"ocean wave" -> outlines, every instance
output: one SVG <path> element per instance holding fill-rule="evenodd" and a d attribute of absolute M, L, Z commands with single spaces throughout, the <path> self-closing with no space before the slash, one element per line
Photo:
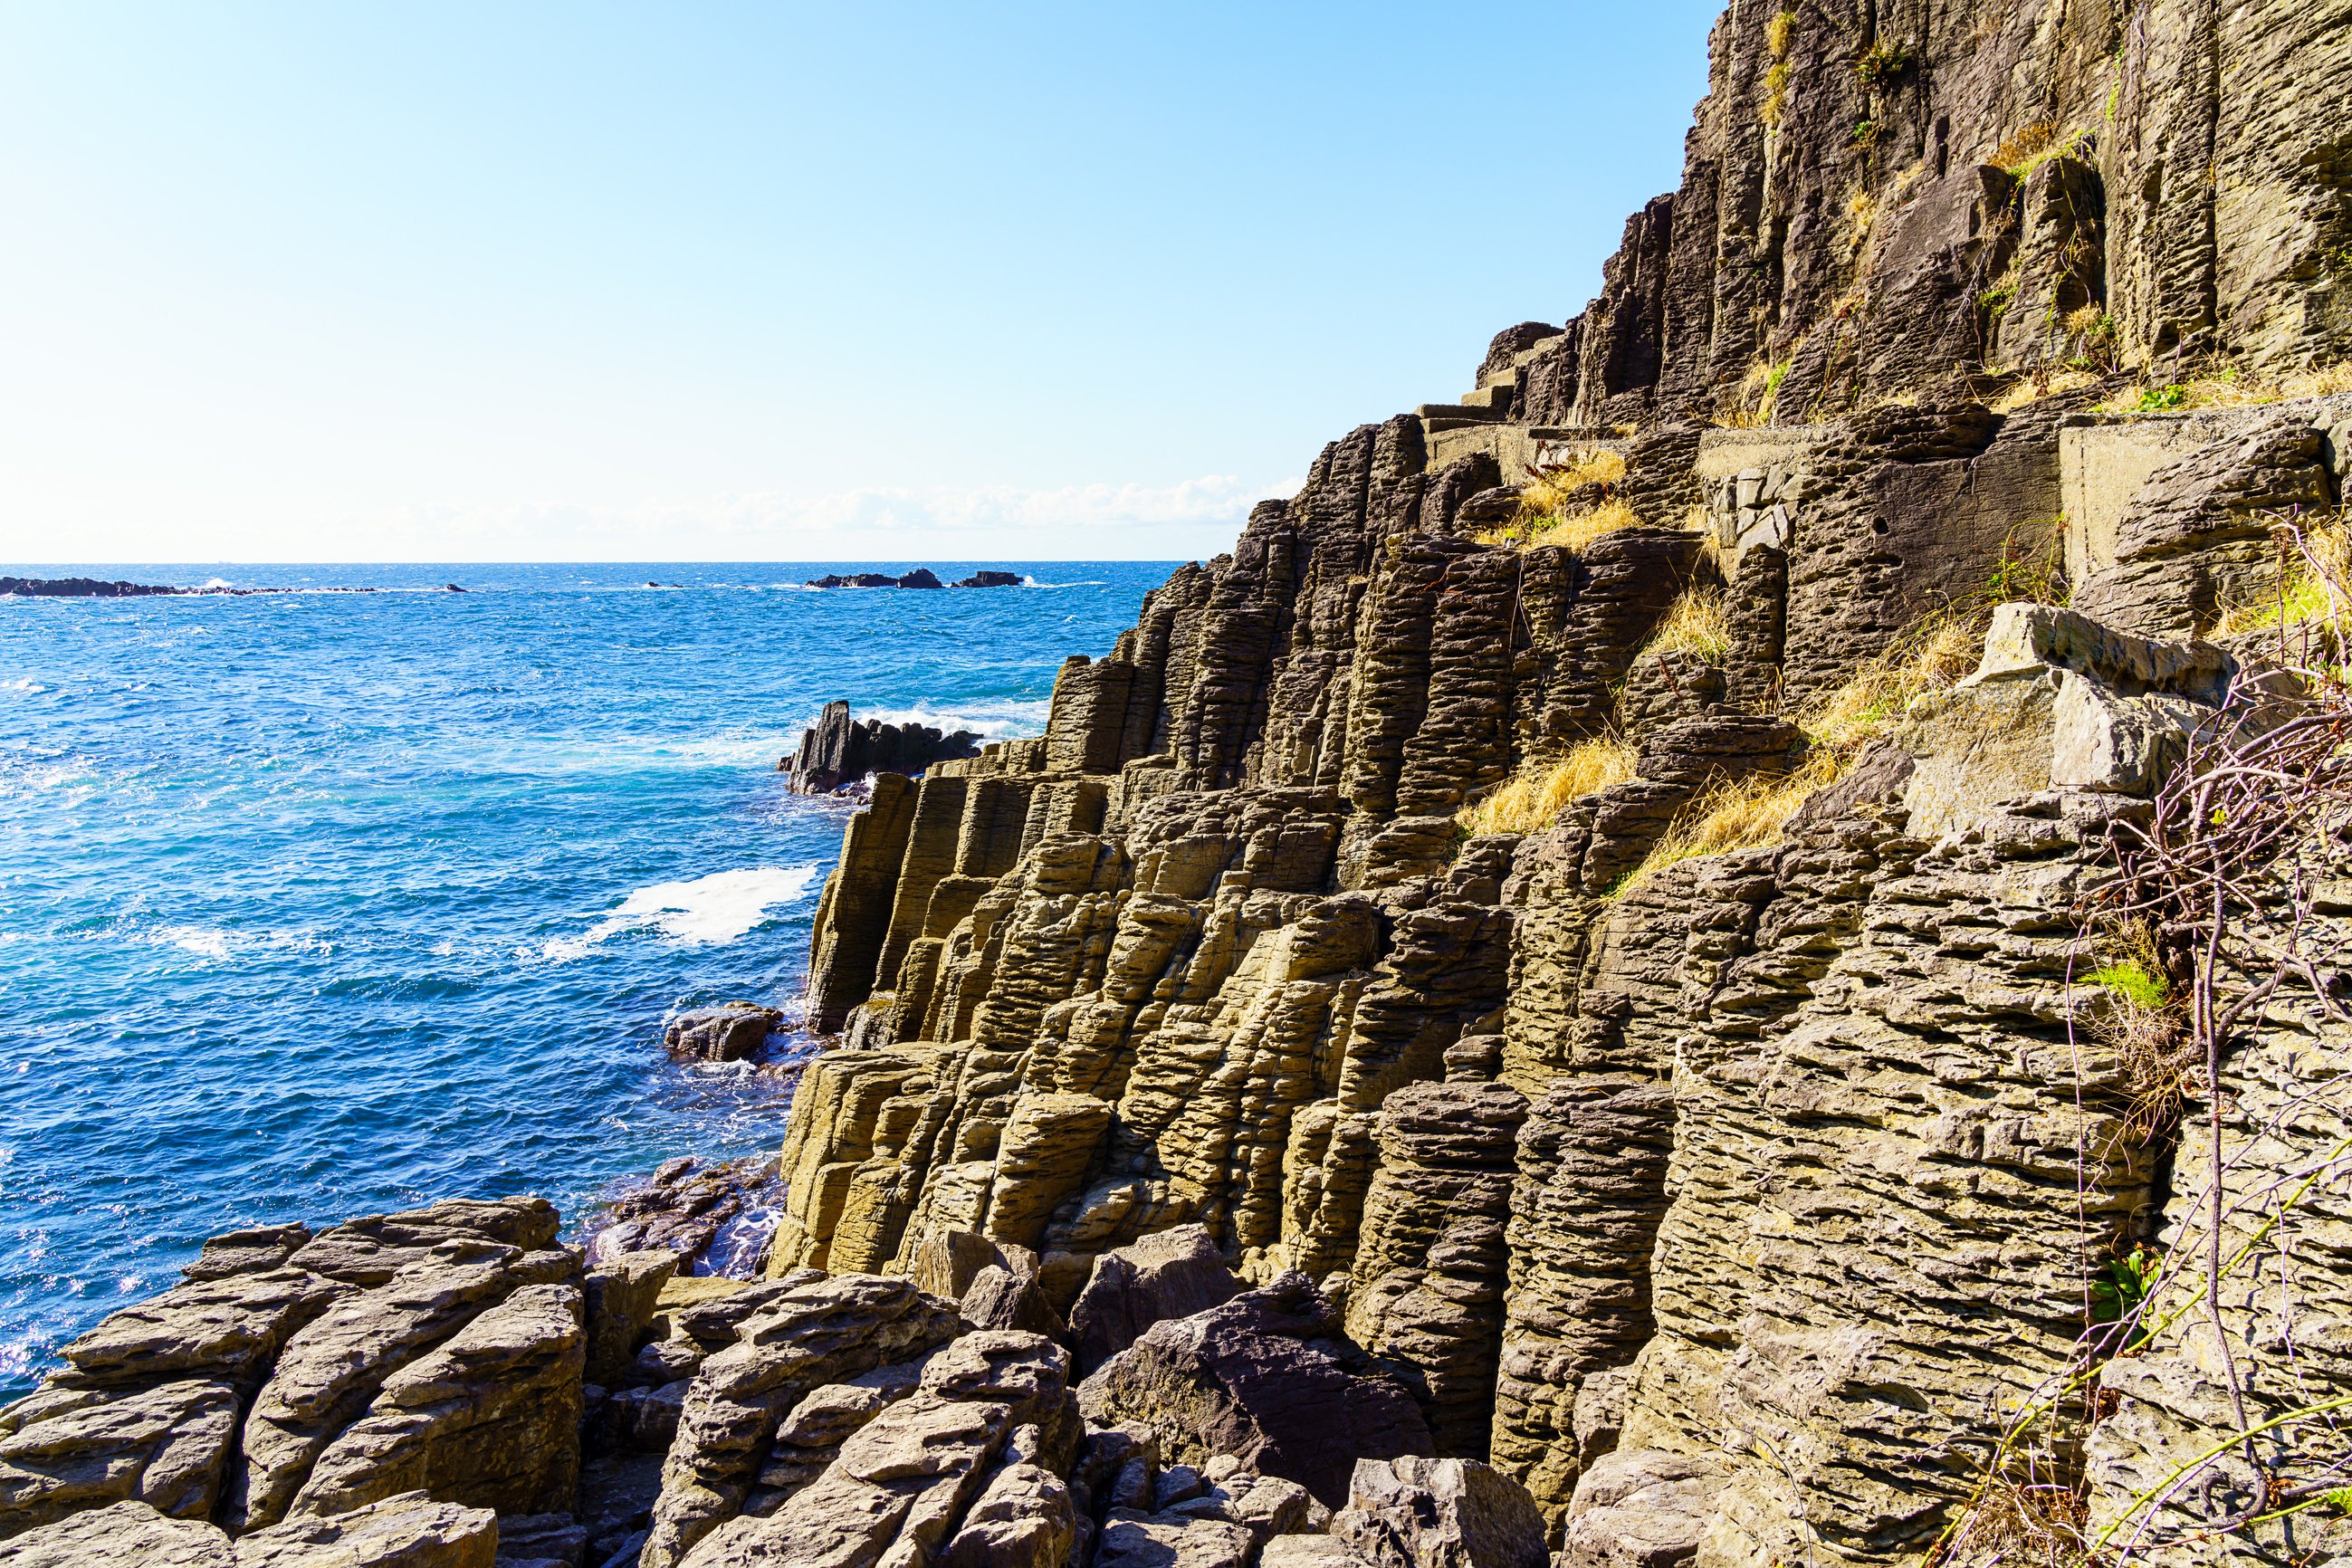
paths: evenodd
<path fill-rule="evenodd" d="M 0 691 L 14 692 L 26 694 L 39 694 L 51 689 L 47 686 L 27 677 L 0 683 Z"/>
<path fill-rule="evenodd" d="M 920 723 L 950 734 L 958 731 L 970 731 L 989 739 L 1016 738 L 1043 732 L 1050 712 L 1050 700 L 982 700 L 940 709 L 924 700 L 906 709 L 853 710 L 853 717 L 862 720 L 871 719 L 892 724 Z"/>
<path fill-rule="evenodd" d="M 716 873 L 690 880 L 657 884 L 629 893 L 618 907 L 577 938 L 558 938 L 542 944 L 538 955 L 560 963 L 580 958 L 598 945 L 625 932 L 652 930 L 677 944 L 715 945 L 734 941 L 761 924 L 771 908 L 803 898 L 823 870 L 817 864 L 789 868 L 760 868 Z"/>
<path fill-rule="evenodd" d="M 305 931 L 241 932 L 198 925 L 171 924 L 153 928 L 138 940 L 174 949 L 213 962 L 226 961 L 236 953 L 260 951 L 296 952 L 316 955 L 332 952 L 333 943 Z"/>
<path fill-rule="evenodd" d="M 1024 577 L 1022 586 L 1037 589 L 1058 589 L 1086 586 L 1104 586 L 1108 584 L 1103 580 L 1089 580 L 1069 583 L 1043 583 L 1032 575 Z"/>
<path fill-rule="evenodd" d="M 152 941 L 209 960 L 221 961 L 230 957 L 231 933 L 206 928 L 189 926 L 164 926 L 152 933 Z"/>

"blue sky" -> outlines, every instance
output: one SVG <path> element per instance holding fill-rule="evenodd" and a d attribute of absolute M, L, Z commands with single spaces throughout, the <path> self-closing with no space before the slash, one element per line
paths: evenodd
<path fill-rule="evenodd" d="M 0 3 L 0 562 L 1170 557 L 1223 550 L 1251 500 L 1294 484 L 1322 443 L 1358 423 L 1463 392 L 1493 331 L 1581 309 L 1629 211 L 1676 183 L 1690 110 L 1703 92 L 1710 3 L 1090 6 Z"/>

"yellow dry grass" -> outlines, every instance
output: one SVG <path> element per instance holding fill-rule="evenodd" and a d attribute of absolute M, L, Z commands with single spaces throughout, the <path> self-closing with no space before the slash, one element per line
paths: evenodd
<path fill-rule="evenodd" d="M 1850 755 L 1817 747 L 1795 771 L 1783 774 L 1755 774 L 1705 793 L 1664 835 L 1642 862 L 1610 891 L 1612 898 L 1632 890 L 1667 868 L 1687 859 L 1777 844 L 1788 821 L 1812 794 L 1843 775 Z"/>
<path fill-rule="evenodd" d="M 2352 612 L 2352 521 L 2340 515 L 2333 523 L 2306 530 L 2275 594 L 2227 607 L 2211 636 L 2229 637 L 2266 630 L 2284 630 L 2315 624 L 2340 626 Z"/>
<path fill-rule="evenodd" d="M 1642 651 L 1643 656 L 1663 653 L 1688 653 L 1710 663 L 1722 658 L 1730 650 L 1730 634 L 1720 589 L 1695 585 L 1683 593 L 1669 608 Z"/>
<path fill-rule="evenodd" d="M 1982 653 L 1981 633 L 1962 619 L 1938 619 L 1926 624 L 1885 654 L 1864 664 L 1855 674 L 1798 717 L 1798 721 L 1816 746 L 1849 754 L 1897 721 L 1913 700 L 1926 692 L 1948 689 L 1974 670 Z"/>
<path fill-rule="evenodd" d="M 1561 808 L 1576 798 L 1625 781 L 1632 776 L 1636 756 L 1635 749 L 1619 738 L 1601 737 L 1580 742 L 1561 758 L 1529 762 L 1491 796 L 1456 814 L 1456 824 L 1470 837 L 1537 832 L 1549 827 Z"/>
<path fill-rule="evenodd" d="M 1611 500 L 1593 509 L 1570 516 L 1539 515 L 1475 535 L 1478 543 L 1493 546 L 1507 545 L 1524 551 L 1539 545 L 1558 546 L 1580 554 L 1598 539 L 1622 529 L 1639 525 L 1643 521 L 1624 501 Z"/>
<path fill-rule="evenodd" d="M 2093 371 L 2076 366 L 2058 366 L 2038 369 L 2021 377 L 1989 405 L 1994 413 L 2008 414 L 2032 403 L 2079 390 L 2095 384 L 2100 378 Z"/>
<path fill-rule="evenodd" d="M 2124 389 L 2095 405 L 2101 413 L 2176 412 L 2212 407 L 2239 407 L 2352 392 L 2352 363 L 2266 378 L 2228 368 L 2168 384 L 2145 383 Z"/>

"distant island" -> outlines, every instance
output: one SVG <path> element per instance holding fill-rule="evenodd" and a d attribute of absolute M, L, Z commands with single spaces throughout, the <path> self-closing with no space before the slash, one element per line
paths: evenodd
<path fill-rule="evenodd" d="M 899 577 L 879 573 L 833 574 L 806 581 L 805 586 L 823 589 L 845 588 L 896 588 L 917 589 L 1012 587 L 1020 585 L 1024 579 L 1016 573 L 985 569 L 950 584 L 945 584 L 928 568 L 919 568 Z"/>
<path fill-rule="evenodd" d="M 277 586 L 239 587 L 224 585 L 189 586 L 151 584 L 79 577 L 44 579 L 0 575 L 0 596 L 81 597 L 110 598 L 168 595 L 189 596 L 236 596 L 300 592 L 361 594 L 379 592 L 373 586 L 351 586 L 299 589 Z M 457 584 L 448 584 L 440 591 L 459 593 L 467 591 Z"/>

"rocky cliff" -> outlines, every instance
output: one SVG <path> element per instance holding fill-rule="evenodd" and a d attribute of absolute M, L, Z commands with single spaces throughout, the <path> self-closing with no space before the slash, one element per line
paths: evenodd
<path fill-rule="evenodd" d="M 525 1200 L 224 1238 L 170 1295 L 107 1321 L 40 1393 L 0 1414 L 0 1562 L 100 1562 L 89 1542 L 169 1537 L 192 1563 L 334 1548 L 338 1563 L 546 1559 L 667 1568 L 746 1563 L 1653 1568 L 2147 1558 L 2303 1563 L 2350 1550 L 2352 1110 L 2343 965 L 2352 927 L 2352 713 L 2343 667 L 2352 397 L 2323 395 L 2351 348 L 2345 8 L 2148 5 L 1727 12 L 1678 189 L 1641 212 L 1583 314 L 1498 335 L 1468 396 L 1349 432 L 1219 558 L 1175 572 L 1115 645 L 1064 664 L 1044 735 L 875 779 L 819 909 L 807 1012 L 833 1042 L 802 1074 L 773 1173 L 783 1211 L 759 1283 L 676 1277 L 669 1250 L 573 1254 Z M 847 766 L 845 709 L 817 752 Z"/>

